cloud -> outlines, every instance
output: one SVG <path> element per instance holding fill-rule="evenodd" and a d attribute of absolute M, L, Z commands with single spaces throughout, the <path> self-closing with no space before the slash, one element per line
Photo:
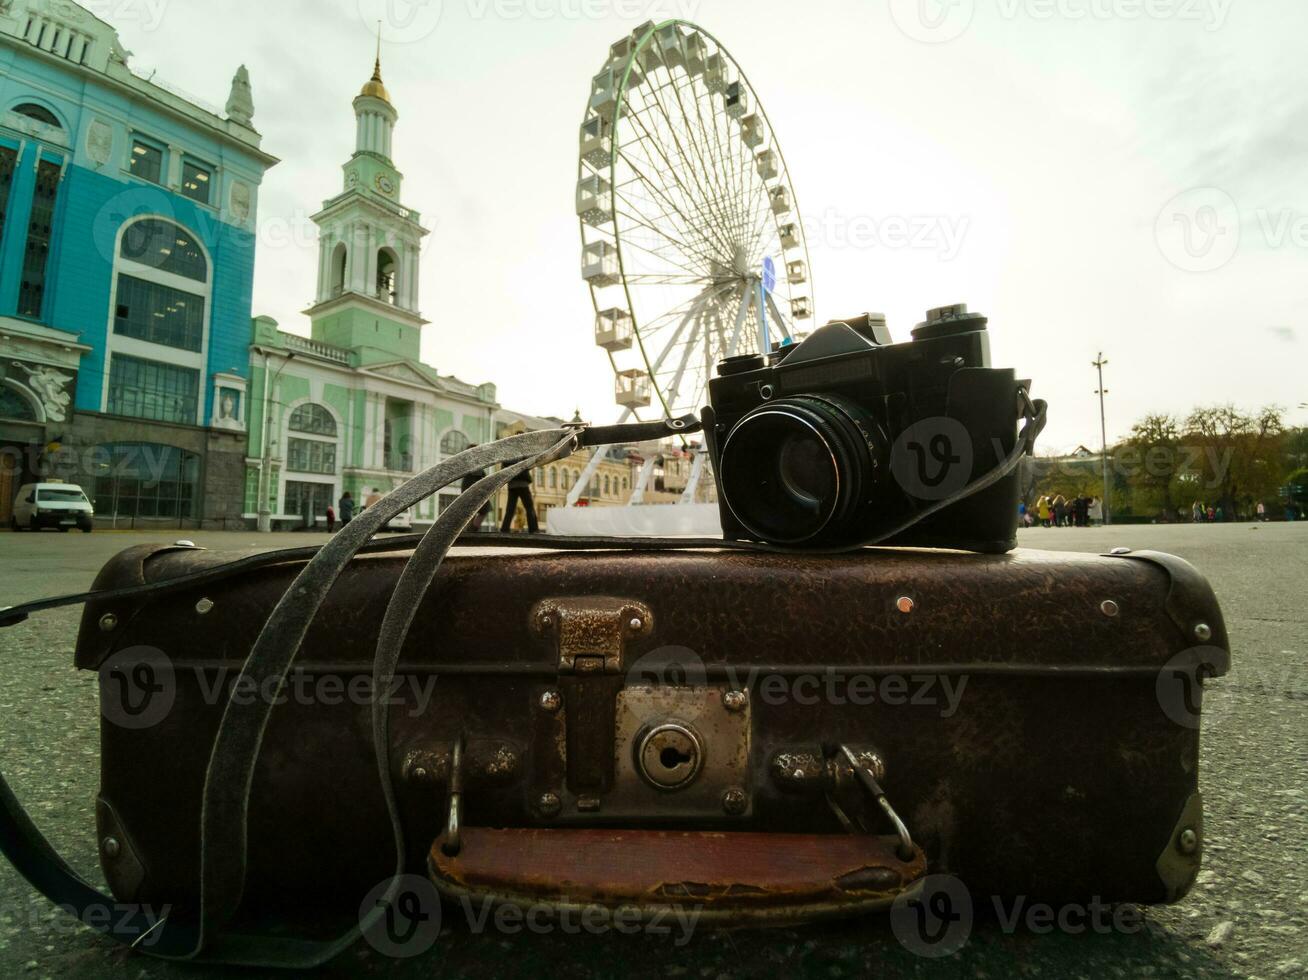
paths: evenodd
<path fill-rule="evenodd" d="M 1297 341 L 1297 335 L 1294 328 L 1286 326 L 1270 326 L 1265 329 L 1272 334 L 1278 339 L 1286 343 L 1293 343 Z"/>

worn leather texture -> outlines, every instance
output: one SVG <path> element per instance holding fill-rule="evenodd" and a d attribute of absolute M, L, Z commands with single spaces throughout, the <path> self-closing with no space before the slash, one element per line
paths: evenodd
<path fill-rule="evenodd" d="M 713 551 L 477 554 L 450 557 L 420 605 L 401 660 L 391 729 L 393 766 L 415 873 L 422 873 L 449 810 L 441 768 L 456 737 L 468 740 L 463 822 L 470 827 L 606 826 L 604 814 L 579 814 L 565 791 L 561 814 L 543 815 L 535 801 L 561 787 L 560 729 L 583 720 L 540 711 L 542 694 L 560 690 L 558 641 L 532 626 L 533 609 L 551 599 L 602 596 L 641 602 L 653 612 L 653 627 L 626 642 L 623 683 L 749 687 L 749 806 L 743 816 L 687 817 L 668 807 L 611 821 L 617 826 L 806 834 L 843 832 L 822 797 L 797 791 L 771 774 L 778 753 L 844 743 L 874 746 L 885 763 L 885 791 L 937 872 L 957 873 L 976 894 L 1023 895 L 1043 901 L 1175 899 L 1157 869 L 1197 788 L 1199 733 L 1162 710 L 1156 686 L 1160 668 L 1196 643 L 1177 618 L 1176 576 L 1154 561 L 1021 551 L 1000 556 L 884 549 L 836 557 L 769 555 Z M 196 898 L 199 858 L 199 809 L 206 767 L 227 691 L 269 613 L 303 565 L 296 560 L 134 603 L 89 605 L 77 651 L 77 665 L 100 673 L 105 697 L 114 696 L 114 673 L 159 650 L 172 665 L 168 711 L 147 727 L 126 727 L 104 712 L 101 830 L 121 840 L 119 857 L 105 860 L 106 876 L 120 900 L 186 905 Z M 361 556 L 340 578 L 308 636 L 285 700 L 274 712 L 254 779 L 250 814 L 247 912 L 293 900 L 348 906 L 392 874 L 389 827 L 375 772 L 368 705 L 343 693 L 370 673 L 378 627 L 408 552 Z M 224 559 L 200 550 L 137 548 L 106 566 L 96 588 L 164 581 Z M 1184 575 L 1184 609 L 1205 619 L 1213 649 L 1228 650 L 1220 609 L 1205 582 Z M 659 675 L 668 655 L 690 673 Z M 864 678 L 861 699 L 848 685 L 850 675 Z M 765 696 L 770 676 L 785 697 Z"/>

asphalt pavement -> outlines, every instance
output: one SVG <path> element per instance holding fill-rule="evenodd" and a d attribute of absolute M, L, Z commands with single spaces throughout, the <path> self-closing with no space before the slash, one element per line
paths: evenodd
<path fill-rule="evenodd" d="M 1233 647 L 1233 673 L 1209 686 L 1206 696 L 1200 781 L 1205 800 L 1206 863 L 1193 892 L 1175 907 L 1125 908 L 1103 928 L 1033 928 L 1029 917 L 979 914 L 959 950 L 939 959 L 921 956 L 898 939 L 890 917 L 767 931 L 695 931 L 688 941 L 680 933 L 623 935 L 618 929 L 543 933 L 519 926 L 479 934 L 457 916 L 448 916 L 432 949 L 410 960 L 391 959 L 363 943 L 321 972 L 326 976 L 641 976 L 707 978 L 766 975 L 920 977 L 1308 977 L 1308 524 L 1032 529 L 1021 533 L 1025 548 L 1097 552 L 1119 547 L 1168 551 L 1190 560 L 1209 577 L 1223 605 Z M 79 612 L 61 609 L 0 632 L 0 767 L 41 828 L 83 874 L 98 882 L 93 803 L 98 779 L 98 726 L 95 678 L 71 669 Z M 124 952 L 53 909 L 0 860 L 0 977 L 82 978 L 109 975 L 154 978 L 227 976 L 218 968 L 173 965 Z M 0 605 L 85 589 L 110 555 L 140 541 L 188 539 L 203 547 L 238 553 L 321 542 L 322 535 L 176 532 L 0 534 Z"/>

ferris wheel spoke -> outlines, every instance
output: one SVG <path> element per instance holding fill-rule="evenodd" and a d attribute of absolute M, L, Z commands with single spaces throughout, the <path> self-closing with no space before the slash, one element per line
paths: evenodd
<path fill-rule="evenodd" d="M 651 176 L 656 170 L 647 171 L 627 152 L 625 147 L 619 147 L 619 157 L 634 176 L 631 180 L 617 182 L 614 187 L 626 188 L 633 185 L 641 187 L 655 195 L 664 205 L 681 218 L 682 222 L 681 231 L 688 237 L 695 237 L 693 231 L 698 227 L 701 232 L 700 237 L 704 238 L 704 225 L 697 225 L 690 216 L 686 214 L 681 203 L 674 200 L 662 182 L 653 180 Z"/>
<path fill-rule="evenodd" d="M 631 223 L 646 230 L 668 242 L 688 258 L 698 258 L 704 262 L 706 271 L 714 260 L 714 254 L 706 250 L 703 244 L 695 245 L 669 234 L 665 227 L 660 227 L 637 212 L 635 203 L 624 194 L 618 193 L 614 195 L 631 207 L 632 211 L 619 211 L 619 215 Z"/>
<path fill-rule="evenodd" d="M 671 129 L 672 140 L 677 149 L 679 155 L 694 179 L 701 199 L 707 205 L 706 210 L 715 211 L 715 217 L 720 221 L 724 221 L 725 215 L 715 207 L 713 195 L 708 193 L 702 182 L 701 173 L 703 169 L 701 160 L 701 166 L 697 167 L 686 151 L 681 138 L 675 129 Z M 650 89 L 651 94 L 658 105 L 664 119 L 671 119 L 657 86 Z M 686 136 L 689 142 L 689 130 L 683 130 Z"/>
<path fill-rule="evenodd" d="M 672 92 L 682 117 L 687 124 L 686 129 L 688 140 L 695 148 L 708 180 L 715 185 L 715 198 L 721 202 L 727 202 L 728 196 L 719 169 L 710 158 L 712 154 L 708 150 L 707 133 L 699 100 L 691 96 L 696 108 L 696 118 L 692 120 L 682 97 L 682 87 L 674 78 L 671 87 Z M 729 222 L 731 216 L 724 215 Z M 691 84 L 688 77 L 687 84 Z"/>
<path fill-rule="evenodd" d="M 715 224 L 706 224 L 701 220 L 698 224 L 685 214 L 683 205 L 676 203 L 668 195 L 668 188 L 661 182 L 654 181 L 637 165 L 637 161 L 620 146 L 619 155 L 624 164 L 654 192 L 679 214 L 689 229 L 698 228 L 705 229 L 715 240 L 721 249 L 730 249 L 726 239 L 721 237 Z M 649 136 L 649 143 L 657 149 L 667 170 L 660 171 L 671 175 L 672 181 L 681 193 L 683 200 L 695 207 L 696 201 L 676 173 L 675 167 L 663 152 L 663 148 L 653 136 Z M 633 120 L 640 124 L 642 132 L 647 132 L 644 122 L 633 115 Z"/>
<path fill-rule="evenodd" d="M 730 252 L 730 241 L 722 235 L 721 221 L 705 220 L 710 215 L 699 195 L 688 187 L 680 176 L 678 166 L 667 154 L 667 149 L 658 138 L 651 133 L 644 120 L 638 115 L 632 118 L 647 138 L 636 145 L 653 147 L 663 165 L 659 168 L 658 161 L 650 160 L 655 168 L 647 174 L 624 146 L 621 150 L 621 156 L 633 172 L 638 174 L 651 190 L 657 193 L 662 199 L 672 203 L 672 191 L 678 192 L 680 203 L 673 205 L 689 227 L 700 229 L 706 240 L 712 237 L 714 246 L 726 253 Z M 662 179 L 654 179 L 650 174 L 658 174 Z M 686 215 L 687 207 L 692 211 L 694 215 Z"/>

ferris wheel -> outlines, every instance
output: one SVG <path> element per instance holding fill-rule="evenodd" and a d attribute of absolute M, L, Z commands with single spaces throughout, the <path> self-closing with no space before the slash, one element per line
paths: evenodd
<path fill-rule="evenodd" d="M 715 38 L 690 22 L 647 23 L 612 45 L 603 69 L 594 78 L 580 137 L 576 209 L 582 237 L 582 276 L 590 290 L 595 311 L 594 338 L 612 363 L 621 421 L 697 413 L 707 402 L 707 384 L 716 365 L 725 357 L 762 352 L 766 345 L 794 340 L 800 324 L 814 315 L 806 237 L 784 158 L 758 97 L 738 64 Z M 601 462 L 598 452 L 568 498 L 574 505 Z M 705 461 L 698 455 L 684 500 L 692 501 Z M 640 503 L 652 465 L 648 462 L 631 501 Z"/>

